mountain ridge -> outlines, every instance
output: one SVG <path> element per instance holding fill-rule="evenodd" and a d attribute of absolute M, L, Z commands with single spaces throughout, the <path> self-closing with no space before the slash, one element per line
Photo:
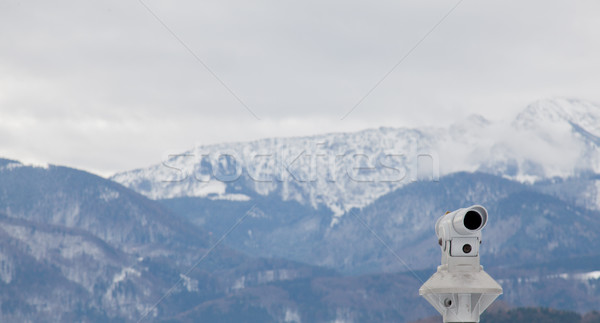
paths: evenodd
<path fill-rule="evenodd" d="M 464 121 L 446 127 L 432 128 L 378 128 L 349 133 L 339 133 L 287 138 L 268 138 L 254 141 L 200 146 L 188 151 L 166 157 L 162 163 L 146 168 L 115 174 L 111 179 L 153 199 L 184 197 L 208 197 L 216 199 L 251 199 L 254 193 L 264 196 L 275 193 L 283 200 L 294 200 L 314 208 L 324 205 L 339 217 L 349 210 L 366 206 L 382 195 L 415 181 L 426 179 L 436 180 L 439 176 L 461 171 L 473 172 L 478 171 L 499 175 L 521 182 L 529 183 L 550 178 L 568 178 L 587 172 L 600 173 L 600 128 L 593 123 L 600 118 L 600 107 L 587 101 L 556 99 L 535 102 L 528 106 L 510 123 L 489 122 L 482 116 L 471 116 Z M 569 114 L 570 108 L 580 112 Z M 546 113 L 552 117 L 542 118 Z"/>
<path fill-rule="evenodd" d="M 227 295 L 243 287 L 250 288 L 268 283 L 317 275 L 336 275 L 333 271 L 286 260 L 253 258 L 219 244 L 205 230 L 174 214 L 160 204 L 109 180 L 82 171 L 61 166 L 31 167 L 15 161 L 0 160 L 0 201 L 0 320 L 48 322 L 64 321 L 117 322 L 137 320 L 148 311 L 150 318 L 174 315 L 201 302 Z M 170 296 L 157 303 L 168 291 Z"/>

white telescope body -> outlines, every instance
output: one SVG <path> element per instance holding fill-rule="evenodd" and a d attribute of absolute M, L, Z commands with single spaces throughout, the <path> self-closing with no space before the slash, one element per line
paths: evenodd
<path fill-rule="evenodd" d="M 502 287 L 488 275 L 480 264 L 479 249 L 481 242 L 481 231 L 487 223 L 488 217 L 487 211 L 483 206 L 476 205 L 447 213 L 438 219 L 435 226 L 435 230 L 442 253 L 441 263 L 436 272 L 419 290 L 419 294 L 427 299 L 443 317 L 444 322 L 479 322 L 480 315 L 502 292 Z"/>
<path fill-rule="evenodd" d="M 442 229 L 450 223 L 452 224 L 452 228 L 455 233 L 462 235 L 471 235 L 480 231 L 487 224 L 487 211 L 483 206 L 475 205 L 468 208 L 463 208 L 447 214 L 439 218 L 436 224 L 436 233 L 440 238 L 440 234 L 443 234 Z"/>

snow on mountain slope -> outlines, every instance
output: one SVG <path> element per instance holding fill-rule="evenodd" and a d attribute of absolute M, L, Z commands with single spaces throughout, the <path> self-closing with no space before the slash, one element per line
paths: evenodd
<path fill-rule="evenodd" d="M 514 121 L 514 125 L 518 128 L 538 128 L 550 124 L 556 126 L 566 122 L 575 124 L 584 129 L 594 136 L 600 136 L 600 106 L 590 102 L 573 99 L 555 99 L 551 100 L 540 100 L 530 105 L 520 113 Z"/>
<path fill-rule="evenodd" d="M 580 100 L 554 99 L 538 101 L 528 106 L 511 122 L 490 122 L 483 117 L 475 115 L 448 127 L 413 129 L 401 128 L 379 128 L 350 133 L 335 133 L 305 137 L 264 139 L 255 141 L 201 146 L 180 154 L 168 156 L 163 162 L 151 167 L 116 174 L 112 179 L 153 199 L 160 199 L 187 196 L 209 197 L 214 199 L 249 200 L 254 195 L 277 195 L 284 200 L 293 200 L 315 207 L 325 205 L 337 216 L 354 207 L 363 207 L 386 193 L 416 180 L 435 180 L 441 175 L 462 171 L 482 171 L 525 182 L 557 177 L 566 178 L 586 171 L 600 174 L 600 106 Z"/>
<path fill-rule="evenodd" d="M 266 195 L 276 192 L 284 200 L 295 200 L 314 206 L 323 204 L 340 214 L 352 207 L 359 207 L 415 178 L 416 170 L 410 168 L 410 157 L 416 155 L 420 147 L 431 147 L 433 136 L 417 130 L 380 128 L 353 133 L 328 134 L 310 137 L 265 139 L 252 142 L 214 145 L 199 147 L 180 155 L 172 156 L 164 162 L 149 168 L 117 174 L 113 179 L 154 199 L 187 196 L 205 196 L 217 198 L 226 198 L 235 194 L 255 194 Z"/>

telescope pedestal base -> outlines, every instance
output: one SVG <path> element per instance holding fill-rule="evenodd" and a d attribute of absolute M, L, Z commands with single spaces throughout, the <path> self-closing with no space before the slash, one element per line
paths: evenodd
<path fill-rule="evenodd" d="M 495 281 L 480 266 L 479 271 L 465 271 L 449 272 L 446 266 L 439 266 L 437 271 L 419 290 L 419 294 L 435 307 L 438 312 L 443 316 L 444 322 L 479 322 L 480 315 L 502 292 L 501 286 Z"/>

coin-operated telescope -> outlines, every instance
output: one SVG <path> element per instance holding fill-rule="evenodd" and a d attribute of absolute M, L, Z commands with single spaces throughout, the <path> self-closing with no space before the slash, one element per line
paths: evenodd
<path fill-rule="evenodd" d="M 443 322 L 479 322 L 480 314 L 503 292 L 501 286 L 485 272 L 480 264 L 479 250 L 481 242 L 481 230 L 485 227 L 488 217 L 486 209 L 478 204 L 470 207 L 459 209 L 453 212 L 448 212 L 437 220 L 435 230 L 442 253 L 441 263 L 436 272 L 419 290 L 419 294 L 427 299 L 443 317 Z"/>

